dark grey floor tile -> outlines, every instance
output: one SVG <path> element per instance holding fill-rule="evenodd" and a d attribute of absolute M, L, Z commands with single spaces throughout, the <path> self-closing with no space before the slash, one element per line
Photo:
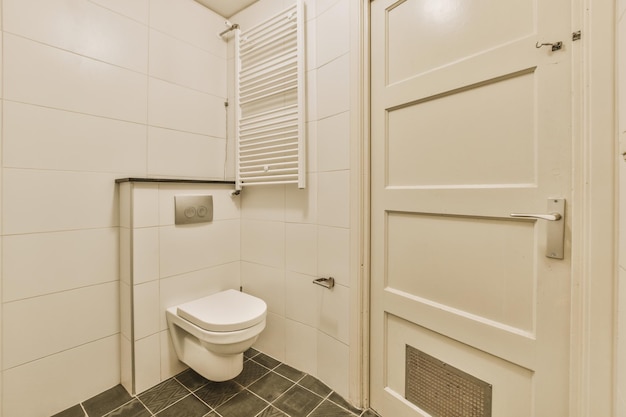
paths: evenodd
<path fill-rule="evenodd" d="M 258 363 L 270 369 L 272 369 L 278 366 L 281 362 L 269 356 L 262 353 L 257 354 L 259 355 L 254 356 L 253 360 Z"/>
<path fill-rule="evenodd" d="M 220 406 L 215 410 L 223 417 L 234 417 L 255 416 L 269 404 L 249 391 L 245 390 L 239 393 L 225 403 Z"/>
<path fill-rule="evenodd" d="M 252 360 L 248 361 L 244 362 L 244 366 L 242 372 L 238 376 L 234 378 L 235 381 L 245 387 L 246 387 L 260 378 L 270 371 L 265 367 L 260 365 Z"/>
<path fill-rule="evenodd" d="M 251 358 L 259 354 L 259 351 L 258 351 L 253 348 L 250 348 L 244 352 L 244 358 Z"/>
<path fill-rule="evenodd" d="M 330 401 L 326 400 L 319 405 L 309 416 L 312 417 L 354 417 L 358 415 L 350 412 L 343 408 Z"/>
<path fill-rule="evenodd" d="M 271 372 L 249 386 L 248 389 L 267 401 L 269 402 L 273 401 L 294 385 L 294 382 L 287 379 L 273 372 Z"/>
<path fill-rule="evenodd" d="M 78 404 L 52 416 L 53 417 L 85 417 L 85 415 L 84 411 L 80 405 L 81 404 Z"/>
<path fill-rule="evenodd" d="M 157 417 L 202 417 L 211 411 L 211 408 L 209 407 L 192 394 L 191 394 L 156 414 Z"/>
<path fill-rule="evenodd" d="M 125 404 L 117 409 L 106 415 L 106 417 L 149 417 L 152 415 L 139 400 L 133 398 L 133 400 Z"/>
<path fill-rule="evenodd" d="M 380 417 L 374 410 L 368 409 L 366 410 L 365 410 L 361 416 L 362 417 Z"/>
<path fill-rule="evenodd" d="M 181 383 L 181 384 L 191 391 L 194 391 L 209 382 L 206 378 L 203 377 L 191 369 L 186 369 L 188 370 L 184 371 L 174 377 Z"/>
<path fill-rule="evenodd" d="M 283 363 L 274 369 L 274 372 L 278 373 L 282 375 L 295 382 L 297 382 L 307 374 L 298 370 L 287 365 Z"/>
<path fill-rule="evenodd" d="M 339 405 L 347 409 L 356 414 L 359 414 L 363 411 L 360 409 L 355 407 L 345 400 L 345 399 L 335 392 L 334 392 L 330 395 L 329 399 Z"/>
<path fill-rule="evenodd" d="M 257 417 L 289 417 L 289 416 L 280 410 L 272 406 L 269 406 L 260 413 Z"/>
<path fill-rule="evenodd" d="M 298 384 L 314 392 L 322 397 L 326 397 L 332 390 L 316 378 L 309 375 L 307 375 L 299 381 Z"/>
<path fill-rule="evenodd" d="M 138 397 L 152 413 L 156 413 L 186 396 L 191 392 L 174 379 L 169 379 L 156 386 L 140 394 Z"/>
<path fill-rule="evenodd" d="M 97 395 L 83 402 L 82 404 L 86 412 L 89 417 L 101 417 L 113 410 L 130 401 L 132 398 L 124 388 L 122 385 L 118 385 Z"/>
<path fill-rule="evenodd" d="M 306 417 L 322 400 L 322 398 L 315 394 L 297 385 L 295 385 L 273 403 L 274 406 L 280 409 L 292 417 Z"/>
<path fill-rule="evenodd" d="M 237 383 L 231 380 L 232 381 L 218 382 L 213 382 L 211 381 L 199 389 L 194 392 L 200 399 L 212 407 L 215 408 L 228 400 L 238 393 L 242 391 L 243 387 Z"/>

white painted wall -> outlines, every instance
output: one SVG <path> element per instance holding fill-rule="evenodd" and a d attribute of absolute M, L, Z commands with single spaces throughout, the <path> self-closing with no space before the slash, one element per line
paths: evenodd
<path fill-rule="evenodd" d="M 3 67 L 2 116 L 2 302 L 1 413 L 5 416 L 48 416 L 120 383 L 119 234 L 118 196 L 114 179 L 132 176 L 160 176 L 222 180 L 228 171 L 232 177 L 232 159 L 226 161 L 226 134 L 224 102 L 226 98 L 226 44 L 215 36 L 224 20 L 192 0 L 45 0 L 2 0 Z"/>

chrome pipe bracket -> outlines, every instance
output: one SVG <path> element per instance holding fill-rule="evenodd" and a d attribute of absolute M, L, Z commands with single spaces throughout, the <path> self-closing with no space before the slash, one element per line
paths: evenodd
<path fill-rule="evenodd" d="M 328 289 L 332 289 L 334 287 L 335 283 L 335 279 L 332 277 L 322 277 L 324 278 L 319 278 L 312 281 L 314 284 L 319 285 L 323 287 Z"/>

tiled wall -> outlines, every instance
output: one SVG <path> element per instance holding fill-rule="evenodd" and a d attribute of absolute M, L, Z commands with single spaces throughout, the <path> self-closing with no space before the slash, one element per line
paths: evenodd
<path fill-rule="evenodd" d="M 131 176 L 173 176 L 185 178 L 223 179 L 227 171 L 232 178 L 232 158 L 227 158 L 225 118 L 227 45 L 214 35 L 223 28 L 223 19 L 191 0 L 2 0 L 2 121 L 2 300 L 1 414 L 6 417 L 50 415 L 120 383 L 119 242 L 118 194 L 114 179 Z M 159 266 L 170 269 L 170 275 L 181 273 L 175 263 Z M 167 235 L 167 224 L 160 219 L 155 225 Z M 165 328 L 161 321 L 156 330 Z"/>
<path fill-rule="evenodd" d="M 293 185 L 243 188 L 241 208 L 241 277 L 244 290 L 265 299 L 269 308 L 267 327 L 255 345 L 258 349 L 319 378 L 343 396 L 348 396 L 349 365 L 349 313 L 351 258 L 351 228 L 358 219 L 350 219 L 350 182 L 352 173 L 350 163 L 351 110 L 350 79 L 350 19 L 351 1 L 347 0 L 306 1 L 307 83 L 307 152 L 307 188 L 301 191 Z M 230 19 L 244 30 L 289 6 L 289 1 L 262 0 Z M 337 281 L 332 291 L 312 284 L 312 279 L 332 275 Z"/>
<path fill-rule="evenodd" d="M 619 176 L 619 192 L 620 196 L 619 203 L 619 261 L 618 326 L 617 359 L 618 363 L 617 374 L 617 416 L 626 417 L 626 160 L 620 154 L 618 158 Z M 626 0 L 618 0 L 616 9 L 617 23 L 617 56 L 618 114 L 619 154 L 626 152 Z"/>
<path fill-rule="evenodd" d="M 121 348 L 121 382 L 130 393 L 139 393 L 184 370 L 184 365 L 178 361 L 172 345 L 165 317 L 165 308 L 230 288 L 238 289 L 240 284 L 240 197 L 231 195 L 234 185 L 213 185 L 127 182 L 120 185 L 120 257 Z M 213 195 L 214 217 L 212 222 L 187 225 L 174 225 L 174 196 L 188 194 Z"/>

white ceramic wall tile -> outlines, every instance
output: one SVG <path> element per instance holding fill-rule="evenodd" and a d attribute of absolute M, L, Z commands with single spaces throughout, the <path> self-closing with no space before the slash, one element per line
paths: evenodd
<path fill-rule="evenodd" d="M 3 370 L 31 361 L 98 339 L 106 337 L 119 332 L 119 283 L 113 282 L 83 288 L 4 304 L 2 329 L 4 341 L 3 352 Z"/>
<path fill-rule="evenodd" d="M 341 285 L 337 285 L 330 291 L 323 291 L 319 322 L 319 330 L 340 341 L 347 345 L 349 344 L 349 338 L 350 312 L 349 308 L 350 304 L 350 292 L 348 288 Z"/>
<path fill-rule="evenodd" d="M 317 330 L 312 327 L 296 322 L 290 320 L 286 320 L 286 332 L 285 341 L 286 345 L 285 362 L 289 365 L 308 374 L 315 376 L 317 375 Z"/>
<path fill-rule="evenodd" d="M 160 227 L 160 270 L 162 278 L 189 272 L 240 260 L 240 225 L 238 220 L 224 220 L 207 223 L 174 227 Z"/>
<path fill-rule="evenodd" d="M 2 214 L 5 234 L 13 234 L 94 228 L 103 228 L 119 226 L 118 208 L 118 195 L 115 182 L 116 175 L 112 174 L 84 173 L 5 169 L 2 175 L 4 199 Z"/>
<path fill-rule="evenodd" d="M 278 360 L 284 362 L 285 358 L 285 321 L 284 317 L 268 312 L 266 320 L 266 327 L 259 336 L 253 347 L 258 350 L 269 355 Z"/>
<path fill-rule="evenodd" d="M 239 261 L 229 263 L 184 274 L 162 279 L 160 281 L 160 305 L 158 314 L 160 322 L 160 330 L 167 329 L 165 310 L 170 307 L 174 306 L 222 291 L 229 289 L 239 289 L 240 283 L 240 272 Z"/>
<path fill-rule="evenodd" d="M 19 103 L 6 101 L 3 106 L 4 131 L 3 138 L 3 159 L 5 167 L 44 169 L 59 170 L 113 172 L 143 174 L 146 170 L 146 143 L 147 129 L 144 125 Z"/>
<path fill-rule="evenodd" d="M 150 127 L 149 131 L 148 144 L 148 175 L 155 176 L 180 177 L 210 179 L 223 179 L 226 147 L 226 139 L 218 138 L 166 129 Z"/>
<path fill-rule="evenodd" d="M 159 226 L 159 186 L 155 183 L 139 183 L 133 183 L 132 212 L 133 222 L 132 227 L 137 228 Z"/>
<path fill-rule="evenodd" d="M 311 275 L 317 275 L 317 251 L 318 247 L 317 230 L 317 225 L 290 223 L 286 223 L 286 270 Z"/>
<path fill-rule="evenodd" d="M 330 276 L 334 277 L 337 283 L 346 286 L 350 286 L 350 267 L 351 263 L 350 256 L 350 229 L 338 228 L 320 226 L 318 230 L 318 274 L 321 276 Z"/>
<path fill-rule="evenodd" d="M 286 206 L 285 219 L 287 222 L 302 223 L 315 223 L 317 219 L 317 174 L 312 173 L 307 175 L 307 186 L 303 189 L 298 189 L 295 185 L 286 187 Z"/>
<path fill-rule="evenodd" d="M 307 72 L 317 68 L 317 61 L 316 57 L 317 51 L 317 18 L 308 19 L 305 26 L 306 30 L 305 36 L 306 42 L 306 68 Z M 307 17 L 311 15 L 310 7 L 306 8 Z"/>
<path fill-rule="evenodd" d="M 135 388 L 137 395 L 161 382 L 160 375 L 160 360 L 161 356 L 160 349 L 160 333 L 155 334 L 135 342 Z"/>
<path fill-rule="evenodd" d="M 150 125 L 220 138 L 226 138 L 225 125 L 225 98 L 218 97 L 150 77 L 148 99 L 148 120 Z"/>
<path fill-rule="evenodd" d="M 285 223 L 272 221 L 242 220 L 241 223 L 242 230 L 241 239 L 241 260 L 277 268 L 284 268 L 285 262 Z"/>
<path fill-rule="evenodd" d="M 341 1 L 342 0 L 316 0 L 316 15 L 319 16 L 326 12 L 329 9 L 334 5 Z"/>
<path fill-rule="evenodd" d="M 147 73 L 148 47 L 148 29 L 145 25 L 86 0 L 68 2 L 64 0 L 48 0 L 43 2 L 38 0 L 3 0 L 4 30 L 15 34 L 79 54 L 144 73 Z"/>
<path fill-rule="evenodd" d="M 129 284 L 124 282 L 120 282 L 120 292 L 119 296 L 120 302 L 120 332 L 122 336 L 130 341 L 132 338 L 132 325 L 133 327 L 132 306 L 131 308 L 133 302 L 131 289 Z"/>
<path fill-rule="evenodd" d="M 131 244 L 131 229 L 123 227 L 119 227 L 119 273 L 120 281 L 125 283 L 129 285 L 131 284 L 132 270 L 131 253 L 132 255 Z"/>
<path fill-rule="evenodd" d="M 3 416 L 48 416 L 53 415 L 102 392 L 120 383 L 120 336 L 116 334 L 30 363 L 4 371 L 3 376 L 3 392 L 2 405 Z M 38 392 L 36 401 L 33 400 L 33 392 Z"/>
<path fill-rule="evenodd" d="M 177 195 L 213 195 L 213 209 L 214 221 L 240 218 L 240 197 L 230 195 L 234 190 L 233 185 L 227 184 L 222 185 L 218 184 L 203 185 L 195 184 L 162 184 L 159 186 L 160 214 L 160 225 L 174 225 L 174 207 L 175 209 L 174 198 Z"/>
<path fill-rule="evenodd" d="M 150 76 L 206 93 L 226 98 L 226 83 L 227 75 L 226 60 L 197 47 L 153 29 L 150 32 L 150 53 L 149 70 Z"/>
<path fill-rule="evenodd" d="M 3 302 L 11 301 L 118 280 L 118 231 L 115 227 L 105 229 L 94 229 L 52 233 L 44 233 L 4 236 L 3 241 L 2 265 L 3 285 Z"/>
<path fill-rule="evenodd" d="M 317 207 L 318 213 L 318 224 L 322 225 L 340 227 L 346 228 L 350 226 L 350 171 L 336 171 L 332 172 L 318 173 L 318 203 Z"/>
<path fill-rule="evenodd" d="M 347 111 L 350 107 L 350 63 L 349 54 L 346 54 L 320 67 L 317 71 L 317 114 L 318 120 Z"/>
<path fill-rule="evenodd" d="M 131 209 L 132 205 L 132 193 L 133 183 L 129 182 L 123 182 L 118 185 L 119 199 L 119 223 L 120 227 L 127 228 L 132 227 L 132 223 L 131 219 L 132 215 Z"/>
<path fill-rule="evenodd" d="M 318 152 L 317 148 L 318 138 L 318 122 L 316 121 L 306 122 L 307 135 L 306 140 L 306 145 L 307 153 L 306 157 L 307 161 L 306 169 L 307 173 L 307 185 L 308 183 L 309 174 L 318 172 Z"/>
<path fill-rule="evenodd" d="M 326 11 L 318 15 L 317 19 L 316 42 L 316 53 L 317 65 L 321 66 L 338 57 L 350 51 L 350 36 L 351 32 L 350 21 L 350 0 L 340 0 Z"/>
<path fill-rule="evenodd" d="M 258 1 L 229 18 L 230 22 L 235 22 L 239 24 L 243 32 L 253 27 L 259 23 L 270 18 L 284 10 L 288 7 L 283 0 L 261 0 L 263 1 Z"/>
<path fill-rule="evenodd" d="M 306 76 L 306 121 L 308 122 L 317 121 L 318 119 L 318 75 L 318 69 L 307 71 Z"/>
<path fill-rule="evenodd" d="M 349 350 L 348 346 L 321 332 L 318 332 L 317 344 L 318 366 L 318 372 L 317 377 L 325 383 L 341 396 L 348 399 L 349 389 Z"/>
<path fill-rule="evenodd" d="M 345 170 L 350 168 L 350 112 L 348 111 L 318 121 L 317 126 L 317 168 L 319 172 L 341 170 Z"/>
<path fill-rule="evenodd" d="M 285 315 L 285 290 L 281 290 L 285 288 L 285 271 L 283 270 L 246 262 L 241 262 L 241 282 L 244 292 L 260 298 L 266 302 L 268 306 L 268 311 L 283 316 Z"/>
<path fill-rule="evenodd" d="M 149 10 L 149 0 L 134 0 L 130 1 L 126 0 L 89 0 L 104 7 L 145 24 L 148 24 Z"/>
<path fill-rule="evenodd" d="M 302 323 L 314 328 L 319 326 L 320 309 L 322 302 L 322 293 L 327 290 L 311 282 L 318 277 L 289 272 L 286 274 L 286 310 L 285 315 L 288 319 Z"/>
<path fill-rule="evenodd" d="M 269 185 L 267 186 L 259 186 L 247 187 L 242 192 L 240 197 L 242 210 L 241 213 L 242 218 L 246 219 L 269 220 L 284 221 L 285 217 L 285 195 L 286 189 L 284 185 Z"/>
<path fill-rule="evenodd" d="M 132 365 L 132 348 L 130 340 L 123 336 L 120 336 L 120 382 L 127 392 L 131 393 L 133 392 L 132 383 L 133 376 Z"/>
<path fill-rule="evenodd" d="M 221 58 L 226 58 L 226 43 L 215 35 L 223 30 L 224 18 L 192 0 L 182 0 L 174 2 L 170 0 L 150 0 L 150 26 L 184 41 L 208 51 Z"/>
<path fill-rule="evenodd" d="M 115 119 L 145 123 L 147 112 L 146 106 L 147 76 L 133 71 L 48 46 L 13 35 L 4 33 L 4 95 L 5 99 L 107 117 Z"/>
<path fill-rule="evenodd" d="M 162 381 L 170 378 L 185 370 L 187 367 L 183 362 L 179 361 L 170 337 L 168 330 L 164 330 L 160 333 L 161 353 L 161 379 Z"/>
<path fill-rule="evenodd" d="M 150 228 L 133 229 L 133 280 L 132 284 L 137 284 L 159 279 L 159 227 L 152 227 Z"/>
<path fill-rule="evenodd" d="M 134 329 L 134 337 L 135 341 L 159 332 L 160 314 L 159 281 L 151 281 L 151 282 L 140 284 L 134 286 L 133 295 Z"/>

